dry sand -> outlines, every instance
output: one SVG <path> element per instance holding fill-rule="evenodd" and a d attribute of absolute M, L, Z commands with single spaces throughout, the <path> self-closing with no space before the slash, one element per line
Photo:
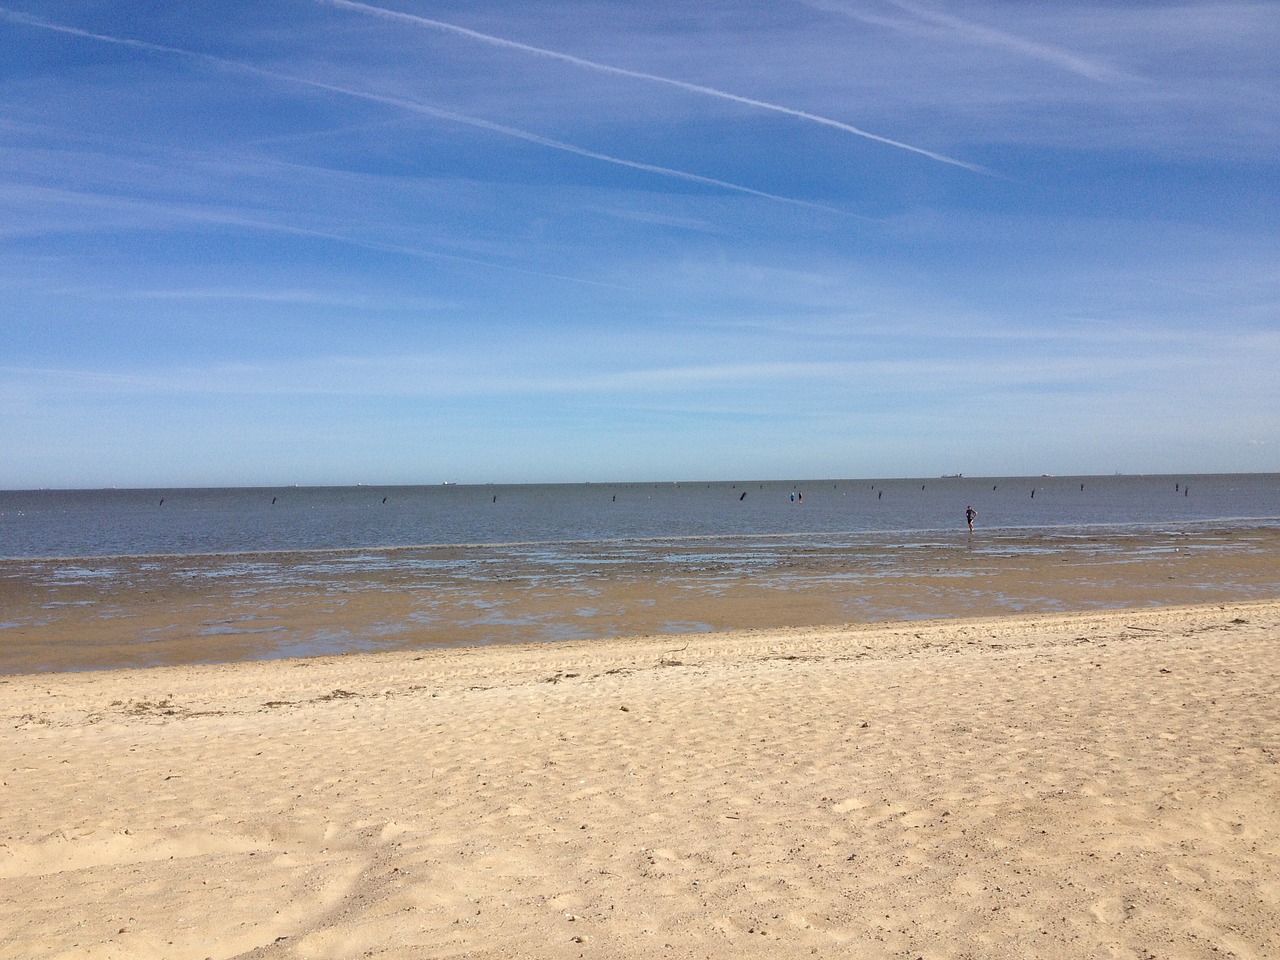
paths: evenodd
<path fill-rule="evenodd" d="M 1280 944 L 1280 600 L 1153 609 L 712 634 L 0 678 L 0 958 L 700 957 L 1277 958 Z"/>

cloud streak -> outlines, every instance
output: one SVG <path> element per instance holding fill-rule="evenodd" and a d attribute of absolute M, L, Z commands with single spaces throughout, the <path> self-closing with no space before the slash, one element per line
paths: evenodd
<path fill-rule="evenodd" d="M 764 389 L 827 383 L 835 393 L 891 393 L 905 380 L 916 393 L 958 389 L 1010 393 L 1056 389 L 1092 390 L 1104 382 L 1148 380 L 1185 370 L 1191 361 L 1178 354 L 1131 357 L 1117 355 L 1082 366 L 1078 357 L 1064 355 L 1047 364 L 1042 357 L 1008 357 L 975 366 L 967 357 L 916 358 L 732 360 L 668 365 L 638 365 L 590 370 L 573 363 L 570 369 L 547 369 L 510 356 L 480 358 L 444 353 L 436 355 L 364 356 L 325 356 L 274 363 L 214 363 L 145 371 L 36 366 L 0 366 L 0 378 L 18 395 L 97 395 L 352 396 L 420 397 L 605 396 L 634 399 L 652 396 L 664 399 L 729 388 L 757 395 Z"/>
<path fill-rule="evenodd" d="M 1127 75 L 1108 66 L 1094 62 L 1071 52 L 1020 37 L 1013 34 L 902 0 L 889 0 L 894 6 L 924 21 L 947 29 L 962 37 L 984 45 L 1002 48 L 1029 58 L 1052 64 L 1092 80 L 1110 82 L 1133 79 Z"/>
<path fill-rule="evenodd" d="M 678 169 L 631 160 L 592 150 L 520 129 L 404 98 L 365 91 L 268 69 L 210 54 L 129 38 L 97 33 L 43 20 L 1 7 L 0 15 L 24 25 L 145 51 L 188 58 L 214 66 L 395 108 L 472 127 L 582 157 L 661 176 L 709 186 L 846 217 L 867 220 L 873 219 L 829 206 L 759 190 L 747 186 Z"/>
<path fill-rule="evenodd" d="M 984 46 L 1002 49 L 1026 58 L 1045 62 L 1094 81 L 1111 83 L 1133 80 L 1132 76 L 1107 65 L 1095 62 L 1070 51 L 1038 42 L 992 27 L 929 8 L 907 0 L 885 0 L 889 5 L 913 18 L 917 22 L 944 29 L 959 39 Z M 906 21 L 853 8 L 846 4 L 827 0 L 800 0 L 805 6 L 870 24 L 900 31 L 911 29 L 913 25 Z"/>
<path fill-rule="evenodd" d="M 174 302 L 185 303 L 218 301 L 347 309 L 366 311 L 438 311 L 458 308 L 458 302 L 418 298 L 361 296 L 341 295 L 322 290 L 302 288 L 257 288 L 203 287 L 160 289 L 122 289 L 98 287 L 72 287 L 52 288 L 41 286 L 51 295 L 101 301 Z"/>
<path fill-rule="evenodd" d="M 661 84 L 685 91 L 785 115 L 845 132 L 875 142 L 919 155 L 978 174 L 990 175 L 990 171 L 978 165 L 868 131 L 828 117 L 711 87 L 640 71 L 631 70 L 487 34 L 444 21 L 414 15 L 349 0 L 316 0 L 318 3 L 367 15 L 442 31 L 497 47 L 549 58 L 588 70 Z"/>
<path fill-rule="evenodd" d="M 621 285 L 562 274 L 540 271 L 484 259 L 353 237 L 339 233 L 271 221 L 233 211 L 179 204 L 169 204 L 97 193 L 8 184 L 0 186 L 0 199 L 4 198 L 76 206 L 103 212 L 123 214 L 146 214 L 165 223 L 197 223 L 328 241 L 374 251 L 394 254 L 417 259 L 449 261 L 596 287 L 628 289 Z M 60 225 L 59 230 L 92 229 L 83 225 L 76 227 Z M 9 236 L 21 235 L 19 231 L 10 231 Z M 137 228 L 146 229 L 149 224 L 140 224 Z"/>

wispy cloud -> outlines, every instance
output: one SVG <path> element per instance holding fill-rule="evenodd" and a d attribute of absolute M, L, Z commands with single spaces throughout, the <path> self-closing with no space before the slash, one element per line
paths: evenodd
<path fill-rule="evenodd" d="M 141 50 L 193 59 L 210 65 L 391 107 L 476 128 L 582 157 L 661 176 L 704 185 L 856 219 L 873 219 L 826 205 L 755 189 L 751 187 L 678 169 L 628 159 L 585 148 L 517 128 L 401 97 L 381 94 L 272 70 L 206 53 L 133 39 L 92 32 L 43 20 L 0 7 L 0 15 L 24 25 Z"/>
<path fill-rule="evenodd" d="M 493 46 L 553 59 L 584 69 L 661 84 L 689 92 L 785 115 L 852 134 L 859 137 L 981 174 L 987 175 L 991 172 L 978 165 L 868 131 L 825 116 L 775 103 L 677 79 L 602 63 L 562 52 L 519 42 L 487 34 L 444 21 L 414 15 L 349 0 L 316 0 L 316 2 L 373 16 L 447 32 Z"/>
<path fill-rule="evenodd" d="M 906 0 L 885 0 L 891 7 L 908 15 L 912 21 L 878 14 L 834 0 L 801 0 L 806 6 L 892 29 L 911 29 L 921 23 L 940 28 L 958 40 L 1006 51 L 1022 57 L 1050 64 L 1072 73 L 1100 82 L 1114 82 L 1133 80 L 1133 76 L 1108 65 L 1056 46 L 1025 38 L 1016 34 Z"/>
<path fill-rule="evenodd" d="M 1002 30 L 903 0 L 890 0 L 893 5 L 926 22 L 943 27 L 958 37 L 983 45 L 1006 50 L 1015 54 L 1050 64 L 1095 81 L 1106 82 L 1130 81 L 1137 78 L 1110 66 L 1051 45 L 1034 41 Z"/>
<path fill-rule="evenodd" d="M 582 209 L 604 216 L 636 223 L 681 229 L 700 233 L 721 234 L 724 230 L 715 226 L 707 220 L 665 213 L 660 213 L 613 207 L 587 206 Z"/>
<path fill-rule="evenodd" d="M 1034 352 L 1012 353 L 976 365 L 964 351 L 931 357 L 892 355 L 878 357 L 756 360 L 738 359 L 665 364 L 613 358 L 605 366 L 579 362 L 533 364 L 518 350 L 481 358 L 460 352 L 389 356 L 327 356 L 258 363 L 214 363 L 144 371 L 91 369 L 79 367 L 0 366 L 0 374 L 18 393 L 59 395 L 96 394 L 169 395 L 461 397 L 563 396 L 666 397 L 730 389 L 766 396 L 776 389 L 822 384 L 835 395 L 873 392 L 896 393 L 906 381 L 917 391 L 972 390 L 1006 392 L 1049 389 L 1094 389 L 1100 383 L 1161 379 L 1195 364 L 1184 352 L 1172 351 L 1129 356 L 1118 352 L 1081 363 L 1079 356 L 1062 352 L 1049 362 Z"/>
<path fill-rule="evenodd" d="M 590 286 L 620 289 L 619 285 L 592 279 L 532 269 L 497 261 L 363 238 L 266 219 L 264 215 L 250 215 L 242 211 L 195 204 L 168 203 L 83 191 L 74 191 L 18 184 L 0 184 L 0 198 L 54 203 L 118 215 L 144 215 L 145 219 L 133 221 L 138 229 L 167 229 L 179 224 L 199 224 L 323 240 L 364 249 L 419 259 L 447 261 Z M 59 224 L 57 230 L 94 229 L 93 225 L 78 222 Z M 19 227 L 6 232 L 11 236 L 33 231 Z"/>
<path fill-rule="evenodd" d="M 125 289 L 93 287 L 46 288 L 49 295 L 108 301 L 168 302 L 230 302 L 309 306 L 367 311 L 410 310 L 417 312 L 457 309 L 458 302 L 420 298 L 346 295 L 323 290 L 298 288 L 275 288 L 197 287 L 158 289 Z"/>

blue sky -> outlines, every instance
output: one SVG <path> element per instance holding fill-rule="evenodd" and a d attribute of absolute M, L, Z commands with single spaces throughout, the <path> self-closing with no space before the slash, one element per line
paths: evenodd
<path fill-rule="evenodd" d="M 808 0 L 688 3 L 290 0 L 188 3 L 0 0 L 0 487 L 482 482 L 1280 470 L 1280 4 Z"/>

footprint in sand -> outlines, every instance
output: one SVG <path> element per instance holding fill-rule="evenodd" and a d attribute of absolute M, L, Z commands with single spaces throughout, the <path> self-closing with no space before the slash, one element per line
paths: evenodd
<path fill-rule="evenodd" d="M 1108 925 L 1118 924 L 1131 916 L 1134 908 L 1132 904 L 1128 904 L 1118 898 L 1105 898 L 1092 904 L 1089 909 L 1091 914 L 1101 923 Z"/>

